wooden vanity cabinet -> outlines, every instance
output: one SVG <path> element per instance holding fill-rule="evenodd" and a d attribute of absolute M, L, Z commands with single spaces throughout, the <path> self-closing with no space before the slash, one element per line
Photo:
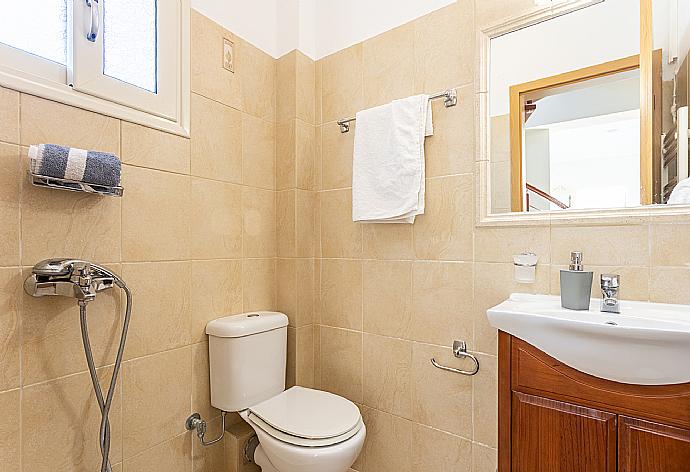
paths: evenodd
<path fill-rule="evenodd" d="M 570 368 L 531 345 L 505 333 L 499 333 L 499 472 L 690 472 L 690 384 L 661 386 L 636 386 L 600 379 Z"/>

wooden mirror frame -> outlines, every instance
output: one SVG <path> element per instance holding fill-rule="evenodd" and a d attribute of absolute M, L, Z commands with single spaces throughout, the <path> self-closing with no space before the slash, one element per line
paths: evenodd
<path fill-rule="evenodd" d="M 525 179 L 525 171 L 523 147 L 524 116 L 523 95 L 544 90 L 553 89 L 623 72 L 639 69 L 639 55 L 612 61 L 539 79 L 525 83 L 511 86 L 509 91 L 510 101 L 510 141 L 511 163 L 511 211 L 516 212 L 525 211 L 525 195 L 528 184 Z"/>

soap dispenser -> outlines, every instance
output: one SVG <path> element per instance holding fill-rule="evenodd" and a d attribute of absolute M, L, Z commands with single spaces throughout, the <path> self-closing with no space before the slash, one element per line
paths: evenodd
<path fill-rule="evenodd" d="M 589 310 L 593 272 L 585 272 L 582 261 L 584 260 L 581 252 L 571 252 L 571 262 L 568 270 L 560 270 L 561 304 L 563 308 L 575 310 Z"/>

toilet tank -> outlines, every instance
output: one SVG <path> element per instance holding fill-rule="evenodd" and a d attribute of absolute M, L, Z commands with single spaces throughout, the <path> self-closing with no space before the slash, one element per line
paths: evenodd
<path fill-rule="evenodd" d="M 209 356 L 211 403 L 214 407 L 227 412 L 241 411 L 279 394 L 285 389 L 285 385 L 288 317 L 284 314 L 275 312 L 254 312 L 216 319 L 207 324 L 206 332 L 209 336 Z"/>

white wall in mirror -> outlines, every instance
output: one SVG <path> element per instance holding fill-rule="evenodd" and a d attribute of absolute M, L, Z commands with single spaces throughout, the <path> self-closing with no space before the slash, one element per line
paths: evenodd
<path fill-rule="evenodd" d="M 490 116 L 501 116 L 509 113 L 509 86 L 518 84 L 634 55 L 639 53 L 639 2 L 628 0 L 607 0 L 600 3 L 508 34 L 491 40 L 489 96 Z"/>

